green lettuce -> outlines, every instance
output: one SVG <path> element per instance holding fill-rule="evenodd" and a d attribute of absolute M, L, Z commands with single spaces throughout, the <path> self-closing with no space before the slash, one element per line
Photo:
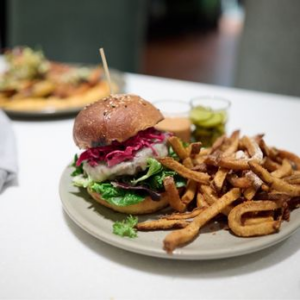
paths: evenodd
<path fill-rule="evenodd" d="M 166 177 L 170 176 L 174 177 L 174 179 L 177 189 L 186 185 L 186 179 L 180 176 L 174 171 L 164 168 L 161 172 L 151 177 L 147 182 L 149 188 L 156 190 L 162 190 L 164 189 L 163 182 Z"/>
<path fill-rule="evenodd" d="M 75 154 L 73 162 L 71 166 L 75 168 L 75 170 L 71 173 L 72 174 L 70 175 L 74 177 L 84 173 L 83 166 L 83 164 L 82 164 L 79 166 L 76 165 L 76 163 L 78 159 L 78 155 L 76 154 Z"/>
<path fill-rule="evenodd" d="M 107 182 L 98 183 L 93 181 L 90 177 L 85 174 L 81 164 L 80 166 L 76 166 L 76 162 L 78 158 L 76 154 L 72 165 L 75 169 L 71 175 L 73 176 L 72 183 L 73 181 L 74 186 L 86 188 L 91 188 L 95 192 L 101 195 L 102 199 L 113 205 L 120 206 L 127 206 L 137 204 L 143 201 L 147 194 L 144 192 L 128 189 L 123 189 L 112 185 L 111 183 Z M 186 185 L 186 180 L 180 176 L 174 171 L 167 169 L 159 162 L 153 158 L 149 158 L 147 161 L 148 165 L 148 169 L 146 173 L 140 177 L 132 180 L 130 177 L 122 177 L 122 182 L 135 186 L 138 182 L 138 186 L 143 186 L 156 192 L 160 192 L 164 191 L 163 180 L 168 176 L 173 176 L 177 189 Z"/>
<path fill-rule="evenodd" d="M 115 187 L 110 183 L 105 182 L 103 183 L 99 183 L 93 182 L 90 186 L 93 191 L 99 194 L 101 194 L 101 197 L 109 203 L 113 205 L 122 206 L 127 206 L 137 204 L 143 201 L 145 197 L 145 196 L 138 194 L 134 191 L 130 190 L 126 190 L 119 188 Z"/>
<path fill-rule="evenodd" d="M 155 174 L 159 173 L 162 169 L 162 167 L 161 163 L 156 160 L 157 159 L 152 158 L 148 158 L 147 161 L 148 166 L 148 170 L 147 173 L 137 179 L 131 181 L 132 184 L 135 185 L 139 182 L 147 180 L 147 179 Z"/>
<path fill-rule="evenodd" d="M 126 219 L 120 222 L 120 221 L 115 222 L 113 225 L 113 233 L 122 237 L 127 236 L 131 238 L 133 238 L 137 237 L 137 231 L 135 228 L 135 227 L 138 222 L 138 218 L 133 216 L 129 215 Z"/>
<path fill-rule="evenodd" d="M 74 185 L 74 186 L 86 188 L 92 184 L 93 183 L 92 179 L 88 177 L 83 175 L 84 174 L 80 174 L 78 175 L 73 177 L 72 181 Z"/>

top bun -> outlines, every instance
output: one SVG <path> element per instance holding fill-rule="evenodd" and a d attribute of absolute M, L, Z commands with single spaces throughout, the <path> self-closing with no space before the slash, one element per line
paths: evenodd
<path fill-rule="evenodd" d="M 136 95 L 130 94 L 113 94 L 105 98 L 100 100 L 84 108 L 76 117 L 73 129 L 73 137 L 76 144 L 80 149 L 85 149 L 102 146 L 109 145 L 114 141 L 122 142 L 136 135 L 138 132 L 154 126 L 163 119 L 161 112 L 150 103 L 147 101 Z"/>

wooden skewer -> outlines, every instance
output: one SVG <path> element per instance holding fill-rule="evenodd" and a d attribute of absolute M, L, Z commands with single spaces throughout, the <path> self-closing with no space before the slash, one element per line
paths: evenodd
<path fill-rule="evenodd" d="M 103 65 L 107 80 L 109 86 L 110 94 L 114 93 L 113 92 L 111 80 L 109 71 L 105 55 L 104 50 L 103 48 L 100 48 L 99 51 L 102 59 Z"/>

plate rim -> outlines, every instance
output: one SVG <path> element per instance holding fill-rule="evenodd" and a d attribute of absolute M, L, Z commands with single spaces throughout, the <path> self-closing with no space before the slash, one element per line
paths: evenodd
<path fill-rule="evenodd" d="M 256 246 L 248 247 L 244 245 L 236 247 L 236 246 L 226 248 L 226 252 L 224 249 L 214 249 L 214 251 L 210 253 L 200 250 L 196 252 L 189 249 L 187 251 L 187 246 L 181 248 L 177 248 L 172 254 L 169 254 L 162 249 L 162 240 L 161 243 L 161 247 L 156 249 L 151 248 L 150 250 L 145 246 L 135 247 L 135 244 L 130 243 L 131 239 L 118 236 L 113 234 L 112 230 L 107 232 L 101 228 L 95 229 L 93 224 L 86 219 L 77 211 L 70 204 L 64 195 L 67 191 L 67 187 L 65 185 L 65 181 L 69 176 L 69 184 L 80 192 L 80 189 L 72 186 L 70 174 L 72 170 L 69 164 L 64 170 L 61 175 L 59 183 L 59 194 L 64 210 L 74 223 L 86 232 L 98 239 L 112 246 L 131 252 L 143 255 L 159 258 L 179 260 L 215 260 L 236 257 L 257 252 L 270 247 L 283 241 L 288 238 L 300 228 L 300 218 L 285 223 L 285 227 L 277 233 L 263 237 L 243 238 L 246 241 L 252 240 Z M 113 224 L 112 219 L 107 221 Z M 147 232 L 146 234 L 151 234 L 151 232 Z M 241 239 L 240 237 L 236 237 L 234 238 Z M 104 215 L 102 219 L 106 219 Z M 139 232 L 139 234 L 143 234 L 143 232 Z M 217 235 L 213 238 L 218 238 Z M 293 211 L 291 214 L 291 219 L 292 217 Z"/>

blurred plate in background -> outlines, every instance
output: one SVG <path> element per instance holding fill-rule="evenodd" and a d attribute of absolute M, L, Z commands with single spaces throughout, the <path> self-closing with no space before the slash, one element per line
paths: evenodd
<path fill-rule="evenodd" d="M 58 98 L 22 99 L 18 100 L 14 99 L 10 105 L 1 108 L 11 117 L 16 118 L 43 118 L 60 117 L 73 115 L 78 113 L 81 109 L 87 105 L 107 96 L 110 93 L 106 82 L 102 80 L 97 86 L 93 87 L 85 93 L 80 95 L 71 97 L 68 99 Z M 110 68 L 110 72 L 114 93 L 121 93 L 125 91 L 125 85 L 126 85 L 124 73 Z"/>

